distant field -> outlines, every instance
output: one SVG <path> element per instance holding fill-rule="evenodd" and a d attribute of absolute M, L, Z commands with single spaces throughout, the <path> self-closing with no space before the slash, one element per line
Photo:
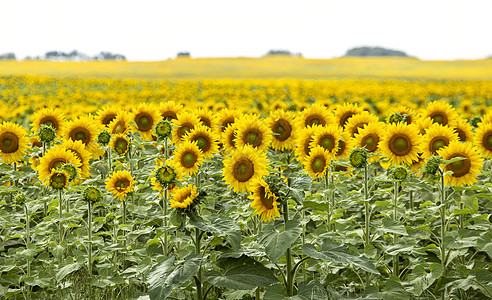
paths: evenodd
<path fill-rule="evenodd" d="M 241 79 L 272 79 L 281 78 L 304 79 L 381 79 L 385 78 L 400 79 L 445 80 L 492 80 L 492 59 L 468 61 L 425 61 L 409 58 L 348 58 L 326 59 L 312 59 L 285 57 L 269 57 L 265 58 L 231 58 L 177 59 L 155 62 L 117 62 L 113 61 L 97 62 L 13 61 L 0 61 L 0 75 L 17 75 L 24 74 L 63 77 L 125 78 L 144 79 L 222 79 L 226 78 Z"/>

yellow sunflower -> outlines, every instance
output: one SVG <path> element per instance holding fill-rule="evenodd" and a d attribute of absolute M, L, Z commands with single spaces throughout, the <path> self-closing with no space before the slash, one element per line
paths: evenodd
<path fill-rule="evenodd" d="M 492 123 L 492 110 L 489 111 L 483 115 L 481 122 L 484 123 Z"/>
<path fill-rule="evenodd" d="M 133 121 L 137 124 L 134 127 L 140 134 L 143 140 L 149 141 L 153 141 L 153 130 L 158 121 L 162 118 L 161 117 L 158 112 L 158 108 L 155 104 L 151 103 L 140 103 L 136 109 L 132 111 L 133 117 Z"/>
<path fill-rule="evenodd" d="M 133 178 L 130 172 L 126 170 L 121 170 L 112 173 L 106 182 L 106 189 L 114 195 L 114 197 L 122 201 L 125 201 L 125 197 L 134 190 L 135 185 L 136 181 Z"/>
<path fill-rule="evenodd" d="M 112 136 L 109 146 L 120 156 L 125 156 L 128 151 L 130 147 L 130 140 L 123 134 L 117 134 Z"/>
<path fill-rule="evenodd" d="M 40 181 L 47 181 L 53 169 L 57 169 L 61 167 L 66 163 L 70 163 L 79 168 L 81 167 L 81 162 L 73 152 L 62 146 L 58 145 L 58 146 L 50 148 L 43 157 L 40 158 L 40 162 L 36 169 L 39 173 L 39 177 Z"/>
<path fill-rule="evenodd" d="M 258 180 L 269 173 L 267 169 L 268 160 L 267 159 L 265 153 L 256 151 L 253 147 L 246 145 L 245 147 L 239 148 L 231 153 L 231 156 L 224 159 L 223 177 L 226 183 L 232 187 L 236 193 L 248 191 L 251 191 L 251 186 L 254 181 Z"/>
<path fill-rule="evenodd" d="M 129 122 L 133 120 L 133 116 L 132 113 L 123 110 L 122 109 L 110 123 L 109 122 L 108 128 L 111 134 L 122 134 L 126 135 L 130 133 L 131 130 Z"/>
<path fill-rule="evenodd" d="M 204 159 L 202 152 L 196 142 L 184 141 L 176 148 L 173 159 L 173 163 L 180 171 L 182 173 L 186 175 L 192 175 L 198 173 L 199 167 L 202 163 Z"/>
<path fill-rule="evenodd" d="M 189 112 L 181 112 L 177 117 L 177 119 L 172 120 L 173 128 L 172 134 L 173 138 L 173 142 L 178 145 L 183 142 L 186 135 L 190 130 L 194 129 L 194 127 L 200 124 L 200 122 L 196 115 Z"/>
<path fill-rule="evenodd" d="M 370 123 L 376 123 L 380 120 L 379 119 L 376 115 L 371 114 L 366 111 L 362 112 L 354 115 L 348 119 L 345 125 L 344 131 L 348 132 L 351 136 L 352 137 L 356 136 L 355 135 L 361 128 Z"/>
<path fill-rule="evenodd" d="M 269 146 L 271 142 L 272 138 L 272 133 L 270 129 L 267 125 L 264 120 L 255 115 L 245 115 L 238 120 L 237 120 L 236 143 L 236 147 L 242 147 L 246 145 L 250 145 L 254 148 L 259 151 L 265 151 Z"/>
<path fill-rule="evenodd" d="M 193 185 L 190 184 L 177 189 L 172 193 L 170 200 L 170 206 L 174 208 L 181 209 L 186 209 L 192 205 L 194 199 L 198 196 L 197 187 Z"/>
<path fill-rule="evenodd" d="M 362 112 L 364 110 L 356 105 L 358 104 L 356 104 L 345 103 L 341 105 L 337 105 L 335 111 L 335 120 L 336 124 L 341 127 L 345 127 L 348 121 L 352 116 Z"/>
<path fill-rule="evenodd" d="M 447 126 L 443 126 L 439 124 L 435 123 L 430 127 L 428 128 L 425 134 L 422 139 L 422 146 L 423 154 L 422 154 L 424 158 L 429 158 L 433 155 L 436 155 L 438 150 L 449 145 L 450 142 L 455 141 L 459 141 L 459 137 L 455 130 Z"/>
<path fill-rule="evenodd" d="M 483 123 L 479 123 L 475 133 L 474 140 L 474 145 L 476 145 L 483 156 L 487 158 L 492 158 L 492 123 L 485 123 L 481 122 Z"/>
<path fill-rule="evenodd" d="M 92 156 L 90 152 L 85 149 L 85 145 L 80 141 L 75 141 L 75 142 L 70 139 L 68 140 L 64 140 L 64 141 L 61 146 L 74 153 L 75 155 L 79 160 L 81 164 L 80 171 L 80 176 L 84 178 L 89 178 L 90 176 L 90 164 L 89 162 Z"/>
<path fill-rule="evenodd" d="M 52 188 L 55 190 L 61 190 L 67 188 L 69 184 L 69 176 L 66 171 L 53 169 L 49 176 L 47 183 Z"/>
<path fill-rule="evenodd" d="M 421 116 L 417 118 L 414 123 L 417 127 L 420 135 L 425 135 L 426 131 L 433 123 L 432 119 L 429 117 L 425 117 Z"/>
<path fill-rule="evenodd" d="M 342 129 L 336 125 L 329 125 L 327 126 L 318 126 L 314 127 L 315 131 L 311 143 L 310 141 L 309 147 L 312 149 L 317 146 L 320 146 L 330 153 L 334 155 L 338 151 L 339 141 L 342 134 Z"/>
<path fill-rule="evenodd" d="M 414 110 L 410 108 L 405 105 L 398 105 L 394 110 L 390 111 L 390 116 L 392 112 L 393 113 L 398 113 L 405 117 L 405 123 L 409 124 L 413 124 L 417 118 L 417 112 Z"/>
<path fill-rule="evenodd" d="M 216 122 L 216 117 L 212 112 L 212 111 L 207 109 L 201 108 L 197 108 L 192 111 L 193 114 L 197 116 L 201 124 L 213 130 L 215 129 L 217 121 Z"/>
<path fill-rule="evenodd" d="M 472 133 L 473 128 L 466 120 L 460 117 L 459 117 L 457 121 L 457 123 L 454 129 L 455 129 L 458 135 L 460 142 L 471 142 L 473 138 L 473 131 Z"/>
<path fill-rule="evenodd" d="M 97 135 L 100 130 L 99 124 L 95 122 L 92 116 L 89 115 L 78 118 L 72 121 L 68 122 L 63 133 L 64 139 L 70 139 L 74 141 L 80 140 L 85 146 L 87 150 L 89 150 L 92 154 L 98 150 L 98 146 L 95 142 L 97 138 Z"/>
<path fill-rule="evenodd" d="M 161 102 L 158 110 L 163 120 L 164 119 L 170 121 L 177 119 L 177 115 L 181 113 L 183 110 L 183 105 L 179 104 L 174 101 L 164 101 L 166 102 Z"/>
<path fill-rule="evenodd" d="M 108 104 L 110 105 L 106 105 L 102 108 L 97 111 L 97 117 L 95 118 L 101 125 L 105 127 L 109 127 L 109 124 L 115 119 L 118 114 L 122 109 L 122 108 L 118 106 L 113 104 Z"/>
<path fill-rule="evenodd" d="M 3 122 L 0 126 L 0 155 L 4 163 L 16 163 L 22 160 L 24 155 L 27 151 L 29 139 L 27 137 L 27 133 L 25 129 L 19 125 L 11 122 Z"/>
<path fill-rule="evenodd" d="M 201 151 L 204 158 L 212 158 L 213 154 L 218 152 L 219 149 L 218 144 L 218 139 L 216 135 L 210 128 L 203 125 L 198 125 L 193 129 L 186 134 L 185 139 L 191 142 L 196 142 Z"/>
<path fill-rule="evenodd" d="M 309 126 L 320 125 L 322 126 L 332 124 L 333 122 L 332 116 L 329 110 L 322 105 L 317 103 L 316 103 L 309 107 L 303 110 L 297 117 L 296 124 L 298 128 L 305 128 Z"/>
<path fill-rule="evenodd" d="M 60 109 L 56 108 L 44 108 L 35 112 L 31 117 L 32 121 L 31 125 L 34 132 L 37 133 L 41 125 L 49 125 L 55 129 L 57 136 L 63 131 L 66 122 L 64 113 Z"/>
<path fill-rule="evenodd" d="M 422 117 L 428 117 L 432 119 L 433 123 L 437 123 L 441 125 L 447 125 L 450 127 L 455 127 L 458 118 L 458 114 L 454 108 L 447 102 L 442 100 L 439 100 L 428 103 L 426 109 L 422 113 Z"/>
<path fill-rule="evenodd" d="M 310 154 L 304 159 L 303 164 L 305 171 L 314 179 L 323 176 L 328 168 L 333 157 L 333 155 L 322 147 L 320 146 L 316 146 L 312 148 Z"/>
<path fill-rule="evenodd" d="M 337 160 L 341 158 L 347 158 L 349 155 L 351 149 L 350 147 L 352 138 L 348 132 L 344 130 L 341 133 L 340 139 L 338 141 L 338 148 L 335 154 L 335 157 Z"/>
<path fill-rule="evenodd" d="M 368 152 L 373 153 L 379 153 L 379 144 L 382 137 L 385 133 L 386 124 L 381 122 L 377 122 L 375 123 L 370 123 L 366 125 L 355 134 L 354 141 L 354 145 L 352 146 L 357 146 L 361 148 L 365 148 Z M 379 159 L 374 156 L 369 159 L 370 163 L 371 162 Z"/>
<path fill-rule="evenodd" d="M 381 153 L 388 158 L 391 163 L 395 165 L 404 164 L 410 165 L 418 159 L 418 153 L 422 153 L 421 146 L 421 136 L 419 135 L 417 127 L 403 123 L 399 123 L 395 124 L 388 124 L 386 133 L 382 138 L 379 145 L 380 145 Z"/>
<path fill-rule="evenodd" d="M 476 148 L 471 143 L 465 142 L 461 143 L 458 141 L 453 141 L 446 147 L 439 150 L 438 154 L 448 161 L 456 157 L 461 157 L 466 159 L 456 161 L 447 165 L 444 171 L 452 171 L 453 175 L 446 175 L 443 182 L 447 185 L 456 186 L 471 185 L 477 181 L 477 175 L 480 174 L 480 170 L 482 166 L 483 158 L 479 154 Z"/>
<path fill-rule="evenodd" d="M 318 126 L 309 126 L 305 128 L 301 128 L 298 130 L 298 134 L 296 140 L 296 146 L 295 153 L 298 157 L 298 161 L 303 161 L 306 156 L 309 155 L 310 151 L 310 144 L 313 140 L 314 135 Z"/>
<path fill-rule="evenodd" d="M 297 131 L 294 121 L 295 114 L 292 111 L 278 110 L 271 111 L 269 118 L 267 120 L 269 127 L 273 133 L 272 148 L 278 150 L 293 150 L 295 146 L 294 142 L 296 137 Z"/>
<path fill-rule="evenodd" d="M 284 100 L 277 99 L 277 100 L 272 101 L 269 105 L 269 110 L 272 112 L 278 110 L 284 110 L 284 111 L 288 109 L 289 107 L 289 103 L 288 103 Z"/>
<path fill-rule="evenodd" d="M 176 170 L 178 169 L 174 164 L 172 160 L 164 161 L 160 159 L 156 159 L 156 163 L 155 170 L 150 174 L 152 175 L 151 180 L 152 185 L 154 190 L 163 191 L 165 187 L 171 192 L 176 188 L 175 181 L 182 181 L 182 175 Z"/>
<path fill-rule="evenodd" d="M 218 133 L 222 133 L 228 126 L 234 123 L 235 123 L 235 121 L 241 117 L 241 113 L 238 110 L 234 109 L 229 109 L 225 108 L 218 112 L 216 121 L 218 126 L 217 128 L 218 132 Z"/>
<path fill-rule="evenodd" d="M 238 124 L 235 123 L 231 124 L 222 132 L 221 137 L 221 143 L 226 153 L 229 153 L 237 148 L 236 145 L 236 137 L 237 125 Z"/>
<path fill-rule="evenodd" d="M 278 207 L 279 203 L 277 202 L 278 198 L 270 189 L 268 185 L 264 180 L 260 179 L 252 184 L 252 188 L 253 194 L 248 197 L 254 201 L 249 205 L 254 209 L 255 209 L 254 213 L 261 216 L 262 220 L 266 222 L 272 221 L 276 217 L 280 217 L 280 213 Z"/>

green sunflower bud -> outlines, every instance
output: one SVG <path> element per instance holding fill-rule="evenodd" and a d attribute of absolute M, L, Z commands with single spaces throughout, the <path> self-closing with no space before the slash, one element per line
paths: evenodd
<path fill-rule="evenodd" d="M 92 204 L 94 204 L 102 200 L 102 195 L 101 191 L 97 188 L 93 186 L 89 186 L 85 188 L 82 195 L 83 200 Z"/>
<path fill-rule="evenodd" d="M 97 143 L 98 143 L 102 146 L 107 146 L 111 139 L 111 135 L 109 131 L 105 130 L 104 130 L 100 132 L 97 137 Z"/>
<path fill-rule="evenodd" d="M 156 124 L 155 129 L 155 133 L 158 138 L 161 139 L 169 138 L 171 136 L 172 130 L 172 125 L 170 121 L 166 120 L 161 120 Z"/>
<path fill-rule="evenodd" d="M 48 125 L 42 124 L 39 129 L 38 133 L 39 139 L 42 142 L 47 143 L 51 143 L 56 137 L 56 130 L 52 127 Z"/>
<path fill-rule="evenodd" d="M 394 112 L 396 113 L 393 113 L 389 116 L 387 121 L 388 121 L 389 124 L 396 124 L 401 122 L 401 123 L 405 122 L 406 118 L 405 116 L 398 112 Z"/>
<path fill-rule="evenodd" d="M 357 169 L 359 169 L 364 168 L 367 164 L 367 150 L 364 148 L 355 147 L 350 153 L 349 160 L 351 166 Z"/>
<path fill-rule="evenodd" d="M 389 169 L 388 168 L 389 177 L 396 180 L 401 181 L 405 180 L 406 179 L 408 175 L 408 169 L 402 166 L 397 166 Z"/>

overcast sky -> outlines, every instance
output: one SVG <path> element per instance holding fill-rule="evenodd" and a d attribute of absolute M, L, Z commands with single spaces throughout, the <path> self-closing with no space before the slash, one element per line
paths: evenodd
<path fill-rule="evenodd" d="M 492 55 L 492 0 L 332 0 L 247 0 L 143 0 L 135 1 L 113 0 L 2 0 L 0 7 L 0 54 L 13 51 L 18 58 L 41 55 L 51 50 L 70 51 L 75 49 L 90 55 L 105 51 L 122 54 L 132 61 L 150 61 L 174 58 L 177 52 L 189 51 L 192 57 L 234 57 L 239 56 L 256 57 L 264 55 L 269 49 L 282 49 L 301 54 L 308 58 L 331 58 L 341 56 L 350 48 L 358 46 L 379 46 L 403 51 L 412 56 L 427 60 L 481 59 Z"/>

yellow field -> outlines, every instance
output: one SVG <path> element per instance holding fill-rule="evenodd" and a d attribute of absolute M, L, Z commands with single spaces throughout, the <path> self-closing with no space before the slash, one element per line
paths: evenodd
<path fill-rule="evenodd" d="M 387 78 L 408 80 L 492 80 L 492 59 L 467 61 L 426 61 L 410 58 L 348 58 L 326 59 L 310 59 L 290 57 L 268 57 L 264 58 L 231 58 L 177 59 L 155 62 L 117 62 L 113 61 L 97 62 L 11 61 L 0 61 L 0 75 L 21 75 L 25 74 L 61 77 L 71 76 L 91 78 L 170 79 L 222 79 L 226 78 L 239 79 L 276 79 L 280 78 L 301 79 L 382 79 Z"/>

